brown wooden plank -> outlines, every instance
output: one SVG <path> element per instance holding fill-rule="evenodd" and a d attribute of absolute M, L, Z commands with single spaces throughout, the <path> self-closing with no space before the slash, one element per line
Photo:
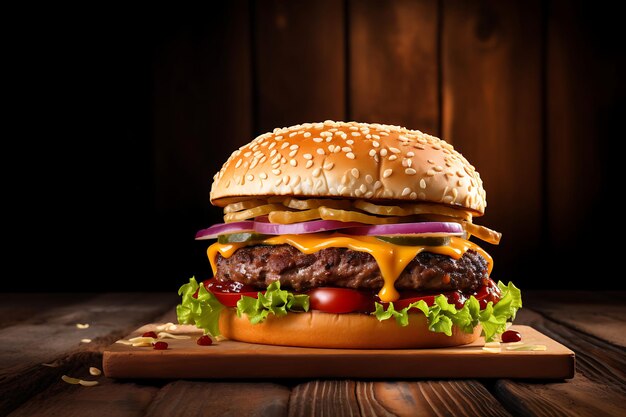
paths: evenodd
<path fill-rule="evenodd" d="M 232 416 L 277 417 L 286 415 L 290 392 L 290 389 L 285 386 L 271 383 L 236 383 L 175 381 L 162 388 L 155 397 L 146 413 L 146 417 L 205 416 Z"/>
<path fill-rule="evenodd" d="M 352 118 L 361 121 L 395 124 L 421 130 L 434 135 L 439 135 L 439 107 L 438 16 L 438 2 L 422 0 L 398 0 L 383 2 L 374 0 L 350 2 L 350 62 L 349 97 Z"/>
<path fill-rule="evenodd" d="M 174 308 L 177 298 L 174 293 L 116 293 L 101 295 L 83 302 L 51 309 L 27 322 L 4 328 L 0 333 L 0 415 L 14 408 L 58 378 L 60 374 L 72 366 L 78 353 L 97 352 L 99 356 L 102 349 L 125 335 L 140 324 L 149 322 L 166 311 Z M 87 323 L 91 326 L 86 329 L 77 329 L 76 323 Z M 57 368 L 42 366 L 42 363 L 53 363 Z M 83 338 L 93 339 L 91 343 L 80 343 Z"/>
<path fill-rule="evenodd" d="M 452 143 L 480 172 L 487 194 L 488 205 L 485 216 L 475 221 L 504 233 L 501 245 L 487 248 L 494 257 L 496 278 L 515 281 L 522 287 L 533 279 L 527 254 L 538 250 L 541 243 L 542 196 L 542 178 L 541 174 L 542 146 L 541 9 L 539 0 L 508 2 L 493 0 L 478 2 L 452 1 L 443 2 L 442 58 L 443 62 L 443 129 L 442 138 Z"/>
<path fill-rule="evenodd" d="M 49 387 L 42 392 L 28 397 L 23 405 L 9 415 L 13 417 L 41 416 L 88 417 L 128 417 L 143 416 L 146 410 L 151 403 L 159 388 L 153 384 L 140 384 L 133 382 L 120 382 L 101 376 L 93 376 L 89 374 L 89 366 L 101 368 L 101 355 L 95 352 L 81 352 L 73 356 L 64 367 L 55 369 L 56 373 L 49 381 Z M 73 377 L 91 381 L 98 381 L 98 385 L 93 387 L 85 387 L 78 385 L 70 385 L 60 379 L 63 374 Z"/>
<path fill-rule="evenodd" d="M 288 413 L 289 417 L 310 416 L 326 416 L 330 417 L 359 416 L 360 412 L 355 390 L 356 382 L 351 380 L 316 380 L 298 385 L 293 388 L 290 396 Z"/>
<path fill-rule="evenodd" d="M 477 381 L 469 380 L 461 381 L 377 382 L 357 382 L 356 389 L 356 394 L 361 416 L 373 417 L 378 416 L 480 416 L 508 416 L 509 414 L 485 387 Z"/>
<path fill-rule="evenodd" d="M 577 372 L 575 378 L 562 382 L 548 382 L 536 383 L 505 380 L 498 381 L 495 386 L 495 395 L 508 409 L 516 414 L 527 416 L 544 416 L 553 415 L 576 416 L 621 416 L 626 402 L 626 357 L 624 350 L 601 340 L 546 319 L 528 308 L 524 308 L 520 312 L 517 322 L 529 324 L 565 344 L 576 352 L 576 366 Z"/>
<path fill-rule="evenodd" d="M 200 378 L 222 379 L 245 378 L 488 378 L 502 377 L 519 378 L 569 378 L 574 373 L 573 352 L 533 329 L 525 326 L 516 326 L 512 328 L 524 333 L 527 343 L 547 346 L 547 350 L 542 352 L 504 351 L 498 354 L 489 354 L 482 349 L 484 342 L 481 337 L 472 344 L 444 349 L 356 349 L 300 348 L 244 343 L 231 340 L 224 340 L 207 347 L 197 345 L 196 340 L 203 333 L 193 326 L 179 326 L 174 332 L 190 336 L 186 339 L 168 340 L 169 350 L 159 352 L 149 348 L 135 347 L 116 343 L 104 349 L 103 368 L 107 376 L 118 378 Z M 156 329 L 157 324 L 150 324 L 135 330 L 129 338 Z M 389 326 L 397 326 L 390 321 Z"/>
<path fill-rule="evenodd" d="M 289 416 L 361 416 L 366 417 L 382 416 L 386 417 L 397 416 L 442 416 L 446 415 L 465 416 L 505 416 L 509 415 L 493 396 L 479 382 L 471 380 L 459 381 L 421 381 L 417 382 L 393 381 L 316 380 L 298 385 L 293 388 L 289 404 Z"/>
<path fill-rule="evenodd" d="M 73 293 L 57 293 L 53 294 L 49 293 L 0 293 L 0 329 L 23 322 L 28 322 L 36 319 L 42 315 L 55 308 L 83 302 L 88 299 L 95 297 L 97 294 Z"/>
<path fill-rule="evenodd" d="M 307 122 L 322 121 L 328 119 L 343 120 L 345 113 L 345 101 L 344 12 L 342 2 L 327 0 L 311 2 L 296 2 L 281 0 L 273 0 L 255 4 L 255 48 L 257 124 L 257 134 L 276 128 Z"/>
<path fill-rule="evenodd" d="M 152 126 L 154 153 L 154 187 L 157 218 L 143 239 L 152 250 L 142 249 L 146 259 L 134 263 L 143 265 L 159 277 L 163 277 L 176 288 L 192 275 L 204 280 L 210 275 L 210 269 L 205 253 L 207 245 L 195 242 L 193 238 L 197 230 L 211 224 L 223 221 L 223 211 L 209 206 L 209 192 L 213 176 L 234 150 L 252 139 L 252 80 L 250 54 L 250 35 L 249 2 L 245 0 L 236 0 L 212 4 L 210 13 L 188 11 L 183 13 L 165 12 L 161 21 L 155 23 L 152 98 Z"/>
<path fill-rule="evenodd" d="M 530 291 L 524 292 L 524 304 L 534 310 L 539 312 L 547 318 L 621 347 L 626 347 L 626 334 L 625 330 L 626 312 L 626 292 L 620 291 Z"/>
<path fill-rule="evenodd" d="M 607 217 L 606 199 L 616 196 L 621 186 L 622 152 L 613 150 L 622 148 L 624 103 L 626 95 L 626 83 L 623 75 L 626 71 L 626 56 L 623 51 L 623 17 L 616 9 L 597 7 L 593 2 L 556 0 L 549 2 L 547 42 L 547 162 L 549 233 L 552 254 L 558 259 L 580 253 L 579 243 L 596 238 L 601 231 L 595 220 Z M 607 271 L 599 271 L 596 262 L 554 263 L 549 285 L 553 288 L 585 288 L 625 289 L 624 280 Z M 618 235 L 608 233 L 603 243 L 608 247 L 621 246 Z M 571 273 L 597 278 L 590 282 L 583 280 L 572 282 Z"/>

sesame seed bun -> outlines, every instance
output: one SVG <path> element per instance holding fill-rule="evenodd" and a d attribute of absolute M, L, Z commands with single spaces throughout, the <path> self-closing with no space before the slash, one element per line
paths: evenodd
<path fill-rule="evenodd" d="M 332 314 L 316 311 L 310 311 L 306 313 L 293 313 L 279 317 L 270 314 L 263 323 L 251 324 L 247 317 L 238 317 L 234 309 L 229 308 L 222 311 L 220 318 L 220 329 L 226 338 L 245 342 L 286 346 L 332 348 L 375 349 L 434 348 L 457 346 L 471 343 L 478 339 L 483 328 L 479 325 L 475 328 L 473 333 L 467 334 L 454 325 L 451 336 L 429 331 L 426 317 L 421 314 L 409 314 L 409 326 L 399 327 L 394 320 L 379 321 L 370 315 L 356 313 L 344 314 Z"/>
<path fill-rule="evenodd" d="M 486 203 L 486 194 L 479 174 L 471 164 L 449 144 L 440 139 L 418 131 L 390 125 L 326 121 L 322 123 L 309 123 L 275 130 L 259 136 L 251 142 L 234 152 L 215 176 L 210 195 L 211 203 L 221 207 L 236 201 L 269 196 L 321 197 L 363 199 L 372 201 L 425 202 L 440 203 L 469 210 L 476 216 L 484 214 Z"/>

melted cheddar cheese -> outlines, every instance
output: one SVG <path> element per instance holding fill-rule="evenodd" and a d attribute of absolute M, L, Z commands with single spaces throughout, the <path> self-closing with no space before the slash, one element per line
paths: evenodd
<path fill-rule="evenodd" d="M 443 246 L 402 246 L 382 241 L 372 236 L 353 236 L 339 233 L 329 234 L 315 234 L 273 236 L 261 241 L 223 244 L 215 243 L 208 248 L 207 253 L 214 275 L 217 273 L 216 259 L 218 252 L 225 258 L 229 258 L 236 250 L 249 244 L 257 244 L 274 245 L 287 244 L 306 254 L 311 254 L 330 247 L 339 247 L 367 253 L 373 256 L 379 266 L 384 283 L 379 293 L 380 299 L 385 302 L 396 301 L 400 296 L 394 286 L 395 282 L 413 258 L 423 251 L 449 256 L 455 259 L 461 258 L 466 251 L 471 249 L 477 252 L 487 260 L 489 273 L 491 273 L 493 262 L 491 257 L 481 248 L 472 242 L 456 237 L 452 237 L 449 245 Z"/>

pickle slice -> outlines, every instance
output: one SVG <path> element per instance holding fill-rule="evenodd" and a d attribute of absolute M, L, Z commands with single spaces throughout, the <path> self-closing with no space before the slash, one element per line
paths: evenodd
<path fill-rule="evenodd" d="M 385 241 L 394 244 L 404 246 L 447 246 L 450 242 L 450 236 L 417 236 L 401 235 L 399 236 L 376 236 L 377 239 Z"/>
<path fill-rule="evenodd" d="M 237 243 L 246 242 L 254 240 L 264 240 L 269 236 L 263 234 L 247 232 L 242 232 L 240 233 L 236 233 L 221 235 L 218 236 L 218 243 L 224 244 L 231 243 Z"/>

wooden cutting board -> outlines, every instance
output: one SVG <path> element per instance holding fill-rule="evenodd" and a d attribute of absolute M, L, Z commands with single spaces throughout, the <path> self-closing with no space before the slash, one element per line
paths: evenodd
<path fill-rule="evenodd" d="M 546 351 L 511 351 L 504 348 L 497 354 L 483 350 L 484 342 L 481 338 L 473 344 L 459 347 L 434 349 L 367 350 L 302 348 L 252 344 L 227 340 L 215 343 L 210 346 L 200 346 L 195 342 L 202 333 L 193 326 L 181 326 L 168 333 L 192 336 L 187 340 L 163 339 L 169 345 L 168 350 L 155 350 L 150 347 L 137 347 L 116 343 L 106 348 L 103 357 L 103 367 L 106 377 L 117 378 L 312 378 L 320 377 L 387 378 L 518 378 L 559 379 L 574 378 L 574 352 L 531 327 L 514 325 L 510 328 L 522 334 L 524 344 L 545 345 Z M 125 339 L 136 337 L 148 331 L 156 331 L 158 324 L 149 324 L 138 329 Z"/>

